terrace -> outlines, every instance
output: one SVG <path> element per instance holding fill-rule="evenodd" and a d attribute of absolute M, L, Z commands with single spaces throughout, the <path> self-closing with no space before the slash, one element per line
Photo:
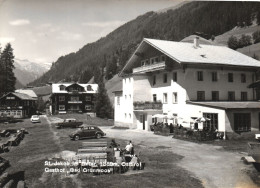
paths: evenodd
<path fill-rule="evenodd" d="M 162 110 L 162 103 L 159 101 L 154 102 L 146 101 L 144 102 L 135 102 L 133 103 L 134 107 L 134 110 Z"/>

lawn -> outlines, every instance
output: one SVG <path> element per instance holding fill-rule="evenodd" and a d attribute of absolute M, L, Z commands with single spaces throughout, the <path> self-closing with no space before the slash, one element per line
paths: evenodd
<path fill-rule="evenodd" d="M 81 121 L 85 124 L 89 125 L 104 126 L 112 126 L 114 125 L 114 121 L 112 120 L 103 119 L 96 117 L 89 117 L 85 114 L 61 114 L 57 115 L 48 116 L 51 118 L 62 118 L 60 119 L 74 118 L 79 121 Z"/>
<path fill-rule="evenodd" d="M 178 161 L 182 160 L 182 156 L 177 155 L 164 148 L 153 149 L 145 146 L 135 146 L 135 152 L 139 154 L 141 150 L 140 157 L 144 163 L 146 163 L 144 171 L 130 171 L 124 174 L 112 174 L 96 176 L 92 174 L 83 173 L 76 175 L 71 175 L 67 176 L 63 173 L 50 173 L 44 172 L 44 161 L 55 156 L 65 150 L 73 151 L 77 151 L 79 145 L 86 140 L 72 141 L 69 139 L 68 134 L 74 129 L 56 129 L 53 125 L 49 125 L 45 118 L 41 118 L 42 123 L 38 124 L 32 124 L 28 119 L 21 123 L 11 124 L 0 124 L 0 129 L 11 128 L 26 128 L 29 132 L 18 146 L 11 148 L 10 152 L 0 155 L 4 158 L 10 161 L 11 166 L 5 171 L 10 172 L 25 171 L 25 180 L 28 187 L 110 187 L 192 187 L 202 187 L 200 180 L 199 180 L 187 171 L 178 166 L 177 165 Z M 123 148 L 128 140 L 115 140 L 119 142 Z M 98 120 L 97 124 L 102 121 L 106 125 L 111 122 L 108 120 Z M 102 138 L 102 140 L 106 140 L 110 143 L 111 138 Z M 97 141 L 94 139 L 88 139 L 88 141 Z"/>

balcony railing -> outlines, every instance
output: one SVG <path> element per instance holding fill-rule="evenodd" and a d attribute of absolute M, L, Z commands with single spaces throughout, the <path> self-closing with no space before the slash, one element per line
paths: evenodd
<path fill-rule="evenodd" d="M 67 102 L 70 104 L 81 104 L 83 102 L 81 101 L 72 100 Z"/>
<path fill-rule="evenodd" d="M 162 110 L 162 103 L 158 101 L 159 102 L 151 102 L 145 101 L 147 102 L 134 102 L 133 105 L 134 106 L 134 110 Z"/>
<path fill-rule="evenodd" d="M 164 61 L 162 62 L 161 62 L 149 65 L 146 65 L 139 67 L 133 69 L 133 73 L 142 73 L 155 71 L 165 69 L 166 65 Z"/>

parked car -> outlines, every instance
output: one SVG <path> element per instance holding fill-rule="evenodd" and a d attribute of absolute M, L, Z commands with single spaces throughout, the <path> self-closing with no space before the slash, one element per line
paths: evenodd
<path fill-rule="evenodd" d="M 69 135 L 72 140 L 78 140 L 84 138 L 96 138 L 98 139 L 106 135 L 101 129 L 95 126 L 85 126 L 84 128 L 84 126 L 80 128 L 76 131 L 75 131 Z"/>
<path fill-rule="evenodd" d="M 31 122 L 34 123 L 40 123 L 41 121 L 39 116 L 37 115 L 33 115 L 31 118 Z"/>
<path fill-rule="evenodd" d="M 84 122 L 80 122 L 73 118 L 69 118 L 71 119 L 66 119 L 62 122 L 56 124 L 55 126 L 58 128 L 64 128 L 68 127 L 72 128 L 76 128 L 80 127 L 83 123 Z"/>

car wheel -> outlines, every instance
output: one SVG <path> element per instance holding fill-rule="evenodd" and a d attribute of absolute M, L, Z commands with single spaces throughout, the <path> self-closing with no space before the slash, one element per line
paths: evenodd
<path fill-rule="evenodd" d="M 80 139 L 79 135 L 77 135 L 74 137 L 74 141 L 75 139 L 76 141 Z"/>
<path fill-rule="evenodd" d="M 96 136 L 97 139 L 101 138 L 102 136 L 99 132 Z"/>

